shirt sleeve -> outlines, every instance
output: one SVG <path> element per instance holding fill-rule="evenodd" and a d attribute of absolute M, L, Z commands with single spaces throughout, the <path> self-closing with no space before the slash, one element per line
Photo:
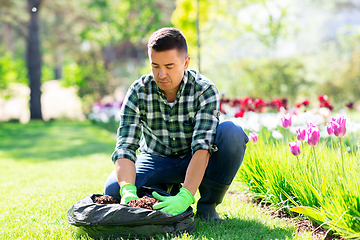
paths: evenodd
<path fill-rule="evenodd" d="M 199 109 L 195 116 L 195 125 L 193 134 L 192 145 L 191 143 L 192 153 L 194 153 L 200 149 L 204 149 L 208 150 L 211 154 L 216 151 L 217 151 L 217 147 L 214 143 L 216 133 L 216 129 L 219 123 L 219 114 L 220 116 L 219 107 L 220 101 L 218 91 L 214 85 L 210 85 L 199 97 Z"/>
<path fill-rule="evenodd" d="M 125 97 L 120 114 L 120 120 L 119 127 L 117 131 L 117 141 L 115 149 L 111 157 L 112 161 L 115 163 L 116 160 L 120 158 L 126 158 L 136 162 L 136 151 L 139 147 L 139 142 L 141 134 L 141 126 L 140 117 L 139 102 L 137 94 L 133 87 L 130 87 Z"/>

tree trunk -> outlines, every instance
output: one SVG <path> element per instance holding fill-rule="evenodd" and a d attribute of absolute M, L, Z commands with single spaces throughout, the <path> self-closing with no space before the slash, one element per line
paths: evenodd
<path fill-rule="evenodd" d="M 39 9 L 41 0 L 27 0 L 28 4 L 28 10 L 30 13 L 30 18 L 28 26 L 27 51 L 27 62 L 28 74 L 30 90 L 31 90 L 30 97 L 30 119 L 42 119 L 41 104 L 41 89 L 40 91 L 41 83 L 41 55 L 40 51 L 39 28 Z"/>
<path fill-rule="evenodd" d="M 56 63 L 55 72 L 55 79 L 58 80 L 62 79 L 63 65 L 63 44 L 65 39 L 64 38 L 64 32 L 60 30 L 62 25 L 64 25 L 63 19 L 65 18 L 61 16 L 55 10 L 55 26 L 56 38 L 55 45 L 52 47 L 56 50 L 55 53 L 55 65 Z"/>
<path fill-rule="evenodd" d="M 9 23 L 5 22 L 4 24 L 3 22 L 3 36 L 2 36 L 5 47 L 6 50 L 12 52 L 10 53 L 14 54 L 14 44 L 13 33 L 12 35 L 13 30 Z"/>
<path fill-rule="evenodd" d="M 58 80 L 62 79 L 63 63 L 63 54 L 61 49 L 60 51 L 59 47 L 56 51 L 55 56 L 56 67 L 55 70 L 55 79 Z"/>

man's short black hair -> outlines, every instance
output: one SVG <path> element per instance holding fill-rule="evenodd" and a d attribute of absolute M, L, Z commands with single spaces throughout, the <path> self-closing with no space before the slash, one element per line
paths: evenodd
<path fill-rule="evenodd" d="M 177 49 L 179 53 L 183 53 L 186 57 L 188 53 L 187 46 L 186 38 L 185 37 L 181 31 L 175 28 L 161 28 L 152 34 L 149 39 L 148 44 L 148 50 L 149 52 L 151 48 L 152 49 L 159 52 L 175 49 Z"/>

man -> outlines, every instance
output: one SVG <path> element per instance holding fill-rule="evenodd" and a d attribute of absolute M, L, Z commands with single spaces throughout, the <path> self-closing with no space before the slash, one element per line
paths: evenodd
<path fill-rule="evenodd" d="M 130 201 L 138 198 L 136 190 L 143 186 L 162 187 L 170 192 L 172 186 L 176 187 L 172 191 L 176 195 L 165 197 L 154 192 L 153 196 L 161 201 L 153 207 L 174 215 L 184 212 L 189 206 L 195 202 L 194 196 L 198 188 L 201 196 L 197 204 L 197 211 L 196 216 L 208 220 L 221 220 L 215 208 L 222 200 L 242 162 L 248 139 L 242 128 L 230 122 L 219 123 L 219 96 L 218 91 L 214 84 L 195 70 L 188 70 L 190 59 L 187 53 L 187 45 L 185 37 L 177 28 L 162 28 L 151 35 L 148 44 L 148 52 L 152 73 L 143 76 L 132 84 L 127 93 L 122 106 L 116 148 L 112 155 L 115 168 L 106 181 L 103 193 L 121 199 L 121 203 L 126 204 Z M 180 189 L 176 188 L 180 183 L 184 183 Z M 138 149 L 140 154 L 135 155 Z"/>

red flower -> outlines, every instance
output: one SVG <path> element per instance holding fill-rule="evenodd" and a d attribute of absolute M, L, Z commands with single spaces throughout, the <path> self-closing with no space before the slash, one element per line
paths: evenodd
<path fill-rule="evenodd" d="M 281 100 L 277 97 L 271 101 L 269 105 L 273 108 L 275 108 L 279 111 L 280 109 L 283 105 L 282 101 L 279 101 Z"/>
<path fill-rule="evenodd" d="M 254 103 L 255 107 L 255 112 L 263 112 L 265 110 L 266 102 L 265 102 L 261 99 L 255 99 Z"/>
<path fill-rule="evenodd" d="M 244 110 L 240 109 L 239 110 L 235 115 L 235 118 L 240 118 L 238 117 L 242 118 L 244 116 L 245 112 Z"/>
<path fill-rule="evenodd" d="M 302 104 L 306 107 L 307 106 L 309 105 L 309 99 L 305 99 Z"/>
<path fill-rule="evenodd" d="M 247 98 L 241 99 L 241 105 L 245 107 L 246 107 L 251 104 L 253 103 L 253 99 L 249 97 L 245 97 Z"/>
<path fill-rule="evenodd" d="M 256 108 L 260 108 L 265 106 L 267 104 L 261 99 L 256 99 L 254 103 Z"/>
<path fill-rule="evenodd" d="M 300 108 L 302 104 L 303 103 L 297 103 L 294 105 L 298 108 Z"/>
<path fill-rule="evenodd" d="M 318 95 L 318 99 L 320 102 L 324 102 L 327 101 L 328 97 L 327 95 Z"/>
<path fill-rule="evenodd" d="M 224 114 L 226 114 L 226 112 L 223 108 L 223 103 L 220 103 L 220 112 Z"/>
<path fill-rule="evenodd" d="M 220 103 L 228 103 L 231 101 L 227 98 L 222 97 L 220 100 Z"/>
<path fill-rule="evenodd" d="M 234 99 L 231 104 L 232 107 L 235 107 L 241 105 L 241 100 L 239 99 Z"/>
<path fill-rule="evenodd" d="M 251 107 L 247 107 L 247 111 L 253 111 L 254 113 L 255 109 Z"/>
<path fill-rule="evenodd" d="M 288 108 L 287 103 L 288 103 L 288 99 L 286 98 L 282 98 L 281 101 L 284 108 L 287 109 Z"/>
<path fill-rule="evenodd" d="M 351 110 L 353 110 L 354 106 L 354 103 L 353 102 L 349 102 L 349 103 L 345 105 Z"/>
<path fill-rule="evenodd" d="M 333 110 L 333 107 L 330 101 L 323 101 L 321 102 L 320 103 L 320 108 L 324 107 L 329 109 L 332 110 Z"/>

